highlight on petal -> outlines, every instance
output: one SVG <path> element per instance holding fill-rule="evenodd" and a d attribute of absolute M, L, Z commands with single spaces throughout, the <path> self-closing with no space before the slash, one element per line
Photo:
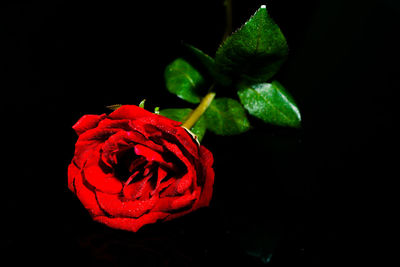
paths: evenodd
<path fill-rule="evenodd" d="M 72 128 L 73 128 L 78 135 L 80 135 L 86 131 L 93 128 L 97 127 L 98 123 L 106 117 L 105 113 L 101 115 L 85 115 L 80 118 L 75 124 Z"/>

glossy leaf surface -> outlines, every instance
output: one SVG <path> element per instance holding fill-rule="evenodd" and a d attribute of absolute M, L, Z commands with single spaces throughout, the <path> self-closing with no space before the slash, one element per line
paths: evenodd
<path fill-rule="evenodd" d="M 178 58 L 166 67 L 164 75 L 165 75 L 166 86 L 169 91 L 170 92 L 187 101 L 191 103 L 199 103 L 201 99 L 201 85 L 204 83 L 203 78 L 198 71 L 191 66 L 188 62 L 181 58 Z"/>
<path fill-rule="evenodd" d="M 279 82 L 275 81 L 271 83 L 262 83 L 249 86 L 241 85 L 238 94 L 241 102 L 247 111 L 252 115 L 264 121 L 264 122 L 282 126 L 299 127 L 301 120 L 301 116 L 298 108 L 295 102 L 291 96 Z"/>
<path fill-rule="evenodd" d="M 244 109 L 241 104 L 237 101 L 233 99 L 229 98 L 218 98 L 213 100 L 213 101 L 206 111 L 204 115 L 206 120 L 207 129 L 219 135 L 234 135 L 239 134 L 245 132 L 250 129 L 250 124 L 248 120 Z"/>
<path fill-rule="evenodd" d="M 265 82 L 271 78 L 279 69 L 286 58 L 288 51 L 287 43 L 284 36 L 279 28 L 269 16 L 265 6 L 261 6 L 253 16 L 240 28 L 229 37 L 217 50 L 215 60 L 217 68 L 224 74 L 233 77 L 237 80 L 252 82 Z"/>

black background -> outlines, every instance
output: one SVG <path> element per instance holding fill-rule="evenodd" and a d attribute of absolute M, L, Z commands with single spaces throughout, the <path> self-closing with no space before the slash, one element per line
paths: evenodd
<path fill-rule="evenodd" d="M 398 40 L 400 5 L 394 0 L 377 1 L 233 1 L 234 28 L 238 27 L 265 2 L 270 13 L 285 34 L 290 48 L 289 59 L 276 77 L 294 96 L 302 113 L 303 123 L 301 129 L 289 129 L 264 125 L 252 118 L 254 129 L 240 136 L 224 137 L 207 134 L 202 143 L 214 153 L 216 175 L 213 199 L 210 206 L 173 221 L 143 227 L 137 234 L 111 229 L 92 221 L 78 200 L 67 188 L 67 167 L 73 155 L 76 136 L 71 127 L 84 113 L 99 114 L 109 111 L 104 106 L 117 103 L 137 104 L 145 97 L 148 109 L 191 106 L 166 92 L 163 78 L 164 67 L 177 57 L 184 55 L 181 41 L 192 44 L 212 55 L 218 46 L 225 27 L 223 1 L 179 1 L 119 3 L 107 2 L 34 1 L 1 3 L 2 76 L 3 132 L 7 134 L 2 145 L 6 165 L 2 176 L 1 253 L 15 260 L 28 259 L 32 262 L 91 264 L 103 266 L 201 266 L 212 263 L 281 266 L 335 265 L 350 262 L 371 261 L 384 244 L 379 237 L 385 237 L 391 221 L 388 217 L 392 195 L 390 182 L 397 176 L 391 172 L 395 163 L 392 151 L 395 100 L 394 93 L 400 81 L 398 64 Z"/>

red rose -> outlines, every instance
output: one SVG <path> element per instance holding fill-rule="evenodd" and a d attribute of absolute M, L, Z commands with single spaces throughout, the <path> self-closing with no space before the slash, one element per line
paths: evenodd
<path fill-rule="evenodd" d="M 84 115 L 73 127 L 79 137 L 75 146 L 75 153 L 68 170 L 68 188 L 74 192 L 94 219 L 111 227 L 132 231 L 136 231 L 144 225 L 158 221 L 170 220 L 188 213 L 201 207 L 208 206 L 211 199 L 214 179 L 214 172 L 212 168 L 213 158 L 211 152 L 204 147 L 199 145 L 185 129 L 181 127 L 181 123 L 147 111 L 139 107 L 131 105 L 124 105 L 108 115 Z"/>

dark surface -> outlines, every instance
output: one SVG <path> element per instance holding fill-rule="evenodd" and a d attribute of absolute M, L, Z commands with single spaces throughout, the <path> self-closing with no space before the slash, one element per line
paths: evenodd
<path fill-rule="evenodd" d="M 213 263 L 225 265 L 236 263 L 245 266 L 286 266 L 341 265 L 347 263 L 370 262 L 382 247 L 379 237 L 385 236 L 391 221 L 386 215 L 390 208 L 392 189 L 390 182 L 397 176 L 391 173 L 395 157 L 390 154 L 392 149 L 395 101 L 393 94 L 399 83 L 398 52 L 399 43 L 394 37 L 398 34 L 400 7 L 396 1 L 269 1 L 267 7 L 287 38 L 290 50 L 289 59 L 276 78 L 293 94 L 302 113 L 303 126 L 300 130 L 266 126 L 252 119 L 254 129 L 242 136 L 222 137 L 207 134 L 202 142 L 215 156 L 215 189 L 211 206 L 170 222 L 146 226 L 136 233 L 115 230 L 93 222 L 78 200 L 67 188 L 67 167 L 73 154 L 76 136 L 71 127 L 83 114 L 108 112 L 104 106 L 117 103 L 136 104 L 146 97 L 148 108 L 190 107 L 167 92 L 163 83 L 164 67 L 183 52 L 182 40 L 213 54 L 224 31 L 224 8 L 220 1 L 195 2 L 164 1 L 156 4 L 147 1 L 130 6 L 110 2 L 93 4 L 58 1 L 1 2 L 2 63 L 3 117 L 2 131 L 7 134 L 2 146 L 6 164 L 2 179 L 2 231 L 0 252 L 16 261 L 28 259 L 32 262 L 61 262 L 93 264 L 103 266 L 202 266 Z M 234 1 L 234 27 L 237 28 L 264 2 L 260 1 Z"/>

